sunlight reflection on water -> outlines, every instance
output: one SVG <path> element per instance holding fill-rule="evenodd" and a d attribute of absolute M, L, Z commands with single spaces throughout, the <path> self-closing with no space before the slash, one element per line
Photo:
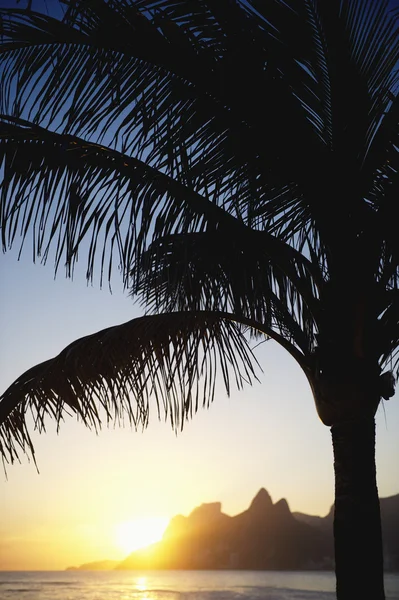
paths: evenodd
<path fill-rule="evenodd" d="M 335 578 L 332 572 L 278 572 L 224 571 L 150 571 L 146 572 L 118 571 L 96 572 L 71 571 L 67 572 L 0 572 L 0 600 L 79 600 L 276 600 L 335 600 Z M 387 574 L 386 579 L 386 600 L 399 600 L 399 574 Z"/>
<path fill-rule="evenodd" d="M 139 577 L 136 584 L 136 588 L 141 591 L 146 591 L 147 589 L 147 581 L 146 577 L 142 576 L 143 577 Z"/>

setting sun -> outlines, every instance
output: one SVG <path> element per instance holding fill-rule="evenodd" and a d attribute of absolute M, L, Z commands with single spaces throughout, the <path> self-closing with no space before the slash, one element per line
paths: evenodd
<path fill-rule="evenodd" d="M 116 540 L 118 545 L 124 552 L 129 553 L 140 548 L 153 544 L 161 539 L 169 520 L 163 517 L 145 517 L 123 522 L 116 526 Z"/>

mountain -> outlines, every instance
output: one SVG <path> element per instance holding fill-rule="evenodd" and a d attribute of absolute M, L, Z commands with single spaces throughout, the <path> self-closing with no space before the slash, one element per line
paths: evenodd
<path fill-rule="evenodd" d="M 283 499 L 274 504 L 266 489 L 261 489 L 255 497 L 247 510 L 233 517 L 221 512 L 221 503 L 203 504 L 195 509 L 188 517 L 178 516 L 172 519 L 161 541 L 147 548 L 133 552 L 116 569 L 259 569 L 263 570 L 332 568 L 332 541 L 322 530 L 295 519 L 290 510 L 287 501 Z"/>
<path fill-rule="evenodd" d="M 393 571 L 399 571 L 399 493 L 397 495 L 381 499 L 381 505 L 382 529 L 384 548 L 384 556 L 386 568 Z"/>
<path fill-rule="evenodd" d="M 380 498 L 380 503 L 382 530 L 384 549 L 384 561 L 386 570 L 399 571 L 399 494 L 385 498 Z M 333 530 L 334 504 L 326 517 L 312 516 L 297 512 L 293 513 L 294 518 L 319 530 L 331 539 L 333 538 Z"/>
<path fill-rule="evenodd" d="M 112 570 L 116 568 L 119 563 L 118 561 L 108 560 L 102 560 L 104 561 L 99 561 L 87 563 L 81 565 L 77 567 L 73 566 L 65 568 L 68 571 L 87 571 Z"/>
<path fill-rule="evenodd" d="M 327 516 L 319 517 L 296 512 L 292 514 L 286 500 L 282 499 L 274 504 L 268 492 L 263 487 L 256 495 L 247 510 L 235 516 L 223 514 L 220 502 L 203 504 L 193 510 L 188 517 L 178 515 L 171 520 L 161 541 L 146 548 L 133 552 L 119 564 L 105 561 L 83 565 L 78 570 L 94 570 L 107 568 L 126 569 L 223 569 L 278 570 L 333 569 L 333 505 Z M 399 571 L 399 495 L 380 499 L 385 565 L 386 570 Z"/>

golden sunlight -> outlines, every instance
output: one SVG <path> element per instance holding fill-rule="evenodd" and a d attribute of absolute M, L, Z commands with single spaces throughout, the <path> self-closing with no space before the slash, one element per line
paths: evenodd
<path fill-rule="evenodd" d="M 160 540 L 169 522 L 168 518 L 158 517 L 143 517 L 134 520 L 122 522 L 116 526 L 115 533 L 117 545 L 125 552 L 129 553 L 133 551 L 150 545 Z"/>

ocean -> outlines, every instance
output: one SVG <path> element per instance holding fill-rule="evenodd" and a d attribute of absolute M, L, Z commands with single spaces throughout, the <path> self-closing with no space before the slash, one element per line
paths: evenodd
<path fill-rule="evenodd" d="M 143 572 L 129 571 L 83 572 L 85 571 L 9 572 L 2 571 L 0 575 L 0 600 L 240 600 L 335 600 L 335 578 L 332 572 L 284 572 L 262 571 L 149 571 Z M 399 574 L 386 574 L 386 600 L 399 600 Z"/>

